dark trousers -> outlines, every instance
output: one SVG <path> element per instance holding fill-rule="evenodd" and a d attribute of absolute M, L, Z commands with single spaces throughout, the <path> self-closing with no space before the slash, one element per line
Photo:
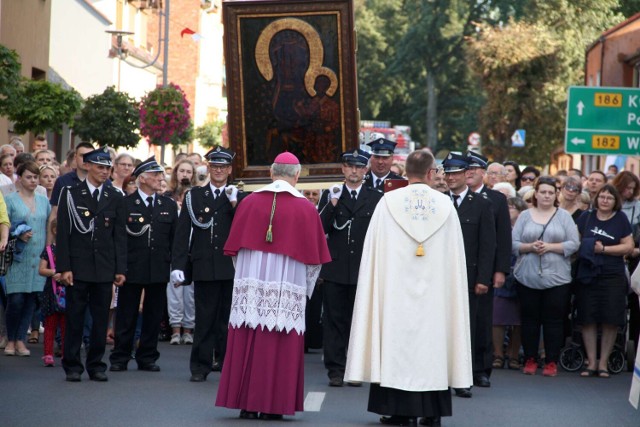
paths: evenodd
<path fill-rule="evenodd" d="M 353 285 L 338 284 L 333 282 L 326 281 L 322 284 L 323 294 L 323 327 L 324 361 L 325 367 L 328 371 L 328 377 L 332 378 L 336 377 L 343 378 L 346 365 L 346 357 L 349 339 L 354 304 L 357 286 Z"/>
<path fill-rule="evenodd" d="M 529 288 L 518 282 L 517 289 L 521 311 L 521 331 L 525 359 L 533 358 L 537 360 L 541 328 L 543 333 L 546 362 L 557 362 L 564 340 L 563 322 L 566 315 L 566 308 L 570 290 L 569 284 L 541 290 Z"/>
<path fill-rule="evenodd" d="M 488 293 L 481 295 L 476 295 L 474 290 L 469 290 L 470 328 L 473 373 L 474 377 L 482 375 L 490 376 L 492 367 L 493 352 L 492 339 L 493 313 L 493 288 L 490 287 Z"/>
<path fill-rule="evenodd" d="M 65 373 L 76 372 L 81 374 L 84 370 L 80 355 L 85 319 L 85 313 L 88 306 L 92 319 L 92 325 L 89 340 L 89 350 L 87 354 L 85 366 L 88 373 L 92 375 L 98 372 L 106 372 L 107 365 L 102 360 L 105 351 L 108 320 L 112 291 L 112 283 L 92 283 L 75 280 L 74 285 L 66 287 L 66 333 L 64 345 L 64 356 L 62 362 Z"/>
<path fill-rule="evenodd" d="M 115 346 L 110 358 L 110 363 L 125 364 L 131 359 L 134 338 L 139 312 L 139 305 L 143 289 L 144 297 L 142 317 L 142 326 L 139 344 L 135 357 L 139 366 L 156 363 L 160 354 L 157 349 L 158 337 L 160 329 L 160 324 L 166 304 L 166 283 L 144 284 L 135 284 L 126 282 L 119 290 L 115 322 Z"/>
<path fill-rule="evenodd" d="M 212 369 L 214 347 L 222 366 L 226 350 L 226 343 L 233 288 L 233 280 L 224 280 L 222 281 L 194 281 L 195 318 L 194 339 L 190 360 L 190 369 L 192 374 L 202 374 L 207 375 Z"/>

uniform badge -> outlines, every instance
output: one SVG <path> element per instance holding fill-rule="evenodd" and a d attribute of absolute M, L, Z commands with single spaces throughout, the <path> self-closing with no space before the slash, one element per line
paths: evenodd
<path fill-rule="evenodd" d="M 221 150 L 222 149 L 218 146 L 216 149 L 216 152 L 220 152 Z"/>
<path fill-rule="evenodd" d="M 138 199 L 136 199 L 135 202 L 136 205 L 139 205 L 140 204 L 140 200 Z"/>
<path fill-rule="evenodd" d="M 209 206 L 208 208 L 207 206 L 204 210 L 205 212 L 209 212 L 210 210 Z"/>
<path fill-rule="evenodd" d="M 359 155 L 358 151 L 356 150 L 355 149 L 352 155 L 354 158 L 357 158 Z"/>
<path fill-rule="evenodd" d="M 159 199 L 158 198 L 157 203 L 158 205 L 162 205 L 162 201 Z"/>
<path fill-rule="evenodd" d="M 143 223 L 144 221 L 144 217 L 140 217 L 139 220 L 140 223 Z"/>
<path fill-rule="evenodd" d="M 89 211 L 85 211 L 84 214 L 85 217 L 89 217 L 90 216 L 90 212 Z"/>
<path fill-rule="evenodd" d="M 210 192 L 209 190 L 205 190 L 205 196 L 209 196 Z"/>

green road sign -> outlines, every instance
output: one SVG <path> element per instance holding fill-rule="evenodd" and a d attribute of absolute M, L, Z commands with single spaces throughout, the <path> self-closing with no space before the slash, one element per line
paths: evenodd
<path fill-rule="evenodd" d="M 640 89 L 604 87 L 578 87 L 574 86 L 569 88 L 565 137 L 565 152 L 571 154 L 608 155 L 640 155 Z"/>

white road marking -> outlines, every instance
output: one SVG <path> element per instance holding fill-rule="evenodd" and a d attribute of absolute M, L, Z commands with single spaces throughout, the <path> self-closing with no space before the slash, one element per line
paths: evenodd
<path fill-rule="evenodd" d="M 304 412 L 319 412 L 320 410 L 326 394 L 325 392 L 309 392 L 306 397 L 304 403 Z"/>

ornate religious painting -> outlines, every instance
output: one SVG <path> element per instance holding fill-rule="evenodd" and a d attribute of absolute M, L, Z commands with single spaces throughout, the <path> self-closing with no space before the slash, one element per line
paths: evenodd
<path fill-rule="evenodd" d="M 237 154 L 234 166 L 235 177 L 248 181 L 262 181 L 269 177 L 268 169 L 276 155 L 284 151 L 290 151 L 298 157 L 303 165 L 303 181 L 321 181 L 340 176 L 338 158 L 343 151 L 358 147 L 358 119 L 352 1 L 288 1 L 257 0 L 253 1 L 225 1 L 222 6 L 225 31 L 225 50 L 228 96 L 230 146 Z"/>

